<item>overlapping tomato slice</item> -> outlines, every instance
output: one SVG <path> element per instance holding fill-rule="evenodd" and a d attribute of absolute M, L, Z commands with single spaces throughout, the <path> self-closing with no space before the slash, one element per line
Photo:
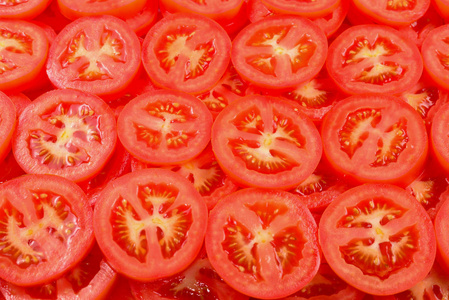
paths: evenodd
<path fill-rule="evenodd" d="M 145 0 L 57 0 L 60 11 L 67 18 L 73 20 L 81 17 L 103 15 L 110 15 L 122 18 L 127 18 L 131 17 L 137 13 L 143 8 L 147 1 Z"/>
<path fill-rule="evenodd" d="M 449 137 L 446 132 L 446 126 L 448 121 L 449 115 L 449 104 L 444 104 L 438 111 L 435 115 L 434 118 L 431 129 L 431 137 L 430 141 L 432 146 L 433 152 L 437 160 L 447 173 L 449 173 L 449 154 L 448 150 L 449 146 Z"/>
<path fill-rule="evenodd" d="M 2 18 L 13 19 L 33 19 L 44 11 L 51 1 L 52 0 L 2 0 L 0 3 L 0 14 Z"/>
<path fill-rule="evenodd" d="M 97 241 L 107 260 L 115 270 L 129 277 L 142 281 L 154 280 L 173 275 L 185 269 L 194 259 L 199 252 L 202 245 L 207 223 L 207 208 L 205 202 L 187 179 L 169 170 L 157 169 L 145 169 L 128 174 L 119 178 L 107 185 L 100 195 L 95 207 L 94 218 L 94 227 Z"/>
<path fill-rule="evenodd" d="M 388 295 L 405 291 L 413 286 L 425 277 L 432 267 L 436 251 L 436 245 L 432 222 L 422 206 L 410 195 L 405 190 L 392 185 L 368 184 L 351 189 L 344 193 L 335 201 L 330 204 L 323 214 L 319 227 L 320 244 L 326 260 L 339 277 L 353 286 L 367 293 L 378 295 Z"/>
<path fill-rule="evenodd" d="M 245 189 L 236 192 L 226 197 L 216 205 L 210 214 L 208 231 L 205 242 L 207 253 L 212 265 L 220 276 L 231 286 L 237 290 L 252 297 L 269 299 L 284 297 L 298 291 L 311 281 L 318 270 L 320 259 L 316 237 L 316 227 L 314 219 L 306 207 L 299 203 L 294 195 L 280 191 L 256 189 Z"/>
<path fill-rule="evenodd" d="M 299 15 L 305 17 L 310 17 L 315 18 L 322 17 L 330 13 L 337 8 L 341 1 L 339 0 L 296 0 L 292 1 L 288 0 L 262 0 L 262 2 L 270 8 L 270 9 L 279 13 Z"/>
<path fill-rule="evenodd" d="M 1 92 L 0 95 L 0 163 L 5 158 L 8 153 L 10 149 L 10 142 L 14 132 L 16 125 L 16 108 L 14 104 L 8 96 Z"/>

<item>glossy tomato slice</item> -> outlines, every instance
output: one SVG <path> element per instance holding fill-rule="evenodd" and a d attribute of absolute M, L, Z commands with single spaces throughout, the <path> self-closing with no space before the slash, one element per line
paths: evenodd
<path fill-rule="evenodd" d="M 326 260 L 337 275 L 349 284 L 367 293 L 378 295 L 388 295 L 404 291 L 412 287 L 427 276 L 434 262 L 436 251 L 436 242 L 432 222 L 423 207 L 410 195 L 404 190 L 396 186 L 384 184 L 367 184 L 348 190 L 330 204 L 323 214 L 319 226 L 319 238 L 322 251 Z"/>
<path fill-rule="evenodd" d="M 123 145 L 133 156 L 144 162 L 158 165 L 180 163 L 191 159 L 199 154 L 206 147 L 210 140 L 210 132 L 213 119 L 207 107 L 198 99 L 191 95 L 180 92 L 163 90 L 143 94 L 130 101 L 123 109 L 118 119 L 118 136 Z"/>
<path fill-rule="evenodd" d="M 417 83 L 421 76 L 423 68 L 422 61 L 418 48 L 413 42 L 405 38 L 396 30 L 386 26 L 378 25 L 360 25 L 351 27 L 338 36 L 329 47 L 329 54 L 326 64 L 329 74 L 341 89 L 349 94 L 376 93 L 398 94 L 410 88 Z"/>
<path fill-rule="evenodd" d="M 117 276 L 116 272 L 103 260 L 101 252 L 96 245 L 91 252 L 86 257 L 86 258 L 60 278 L 51 282 L 42 285 L 26 287 L 17 286 L 5 281 L 0 282 L 0 290 L 5 296 L 7 300 L 13 300 L 52 299 L 64 300 L 83 299 L 103 299 L 116 280 Z"/>
<path fill-rule="evenodd" d="M 143 8 L 147 1 L 155 2 L 151 0 L 57 0 L 60 11 L 67 18 L 73 20 L 81 17 L 103 15 L 110 15 L 122 18 L 126 18 L 131 17 L 137 13 Z"/>
<path fill-rule="evenodd" d="M 251 24 L 244 28 L 234 39 L 231 54 L 233 64 L 239 74 L 246 80 L 260 87 L 275 89 L 281 89 L 295 86 L 312 78 L 320 71 L 326 59 L 327 51 L 327 39 L 321 29 L 310 20 L 297 16 L 276 15 Z"/>
<path fill-rule="evenodd" d="M 173 275 L 185 269 L 195 258 L 202 246 L 207 224 L 208 211 L 205 202 L 187 179 L 171 171 L 162 169 L 145 169 L 125 175 L 109 183 L 102 192 L 95 207 L 94 216 L 94 229 L 98 244 L 111 266 L 118 272 L 136 280 L 145 281 L 154 280 Z"/>
<path fill-rule="evenodd" d="M 213 87 L 220 79 L 226 70 L 230 59 L 229 54 L 231 43 L 229 37 L 222 27 L 210 19 L 195 14 L 180 13 L 169 15 L 154 25 L 147 34 L 143 43 L 142 61 L 147 72 L 156 85 L 166 88 L 173 89 L 195 94 L 205 92 Z"/>
<path fill-rule="evenodd" d="M 98 173 L 106 163 L 113 152 L 117 140 L 115 118 L 113 112 L 106 103 L 96 96 L 79 91 L 68 89 L 64 90 L 54 90 L 44 94 L 34 100 L 32 104 L 28 105 L 20 116 L 13 142 L 13 151 L 18 164 L 28 173 L 53 174 L 61 176 L 77 182 L 89 179 Z"/>
<path fill-rule="evenodd" d="M 449 200 L 448 202 L 449 197 L 446 198 L 439 210 L 436 216 L 434 221 L 436 237 L 438 249 L 438 257 L 441 261 L 442 266 L 446 272 L 449 270 L 449 239 L 447 233 L 447 229 L 449 225 Z"/>
<path fill-rule="evenodd" d="M 298 291 L 313 279 L 319 268 L 320 260 L 316 233 L 317 229 L 315 221 L 307 208 L 298 202 L 296 197 L 288 192 L 272 190 L 255 189 L 251 188 L 238 191 L 226 197 L 216 205 L 210 214 L 208 229 L 205 242 L 207 253 L 212 265 L 220 276 L 232 287 L 242 293 L 256 298 L 273 299 L 287 296 Z"/>
<path fill-rule="evenodd" d="M 51 1 L 52 0 L 4 0 L 0 2 L 0 14 L 1 18 L 16 19 L 33 19 L 44 11 Z"/>
<path fill-rule="evenodd" d="M 49 43 L 44 30 L 36 24 L 20 20 L 10 20 L 2 19 L 0 23 L 0 91 L 9 91 L 22 90 L 28 87 L 34 79 L 38 76 L 44 65 L 47 57 Z"/>
<path fill-rule="evenodd" d="M 292 188 L 306 179 L 315 169 L 321 158 L 322 148 L 319 134 L 312 121 L 289 102 L 284 101 L 278 98 L 253 95 L 245 97 L 232 103 L 220 113 L 216 119 L 212 128 L 212 144 L 213 150 L 222 169 L 233 179 L 237 181 L 242 185 L 269 188 Z"/>
<path fill-rule="evenodd" d="M 447 134 L 447 125 L 449 121 L 449 104 L 444 104 L 435 115 L 434 118 L 431 129 L 431 142 L 432 148 L 437 160 L 447 173 L 449 173 L 449 137 Z"/>
<path fill-rule="evenodd" d="M 51 46 L 47 64 L 47 74 L 52 83 L 59 88 L 72 88 L 103 96 L 110 96 L 116 94 L 126 88 L 137 73 L 140 63 L 140 43 L 136 35 L 126 22 L 111 16 L 101 16 L 99 17 L 89 17 L 81 18 L 71 23 L 61 31 Z"/>
<path fill-rule="evenodd" d="M 341 0 L 302 0 L 298 1 L 282 0 L 262 0 L 262 2 L 270 8 L 270 9 L 279 13 L 300 15 L 304 17 L 308 17 L 315 18 L 322 17 L 330 13 L 337 8 Z"/>
<path fill-rule="evenodd" d="M 0 163 L 4 159 L 10 150 L 10 142 L 14 132 L 16 125 L 16 117 L 17 115 L 15 106 L 11 99 L 2 92 L 0 92 Z"/>
<path fill-rule="evenodd" d="M 207 257 L 203 256 L 196 259 L 187 269 L 180 273 L 173 276 L 148 283 L 143 283 L 134 281 L 130 282 L 131 287 L 133 294 L 137 300 L 153 300 L 176 299 L 193 300 L 197 299 L 212 300 L 228 299 L 237 300 L 248 300 L 249 297 L 241 294 L 233 289 L 224 282 L 212 267 Z"/>
<path fill-rule="evenodd" d="M 344 174 L 348 175 L 359 182 L 387 182 L 406 186 L 420 174 L 424 166 L 428 151 L 427 131 L 421 118 L 412 107 L 403 101 L 393 96 L 381 95 L 356 95 L 348 98 L 337 103 L 326 116 L 323 121 L 321 134 L 324 152 L 327 158 L 335 169 Z"/>
<path fill-rule="evenodd" d="M 25 175 L 2 184 L 0 190 L 0 238 L 1 242 L 0 263 L 0 278 L 17 285 L 27 286 L 41 284 L 55 279 L 82 260 L 85 254 L 90 248 L 94 240 L 92 224 L 92 211 L 88 203 L 86 195 L 82 191 L 75 183 L 61 177 L 50 175 Z"/>
<path fill-rule="evenodd" d="M 402 0 L 398 1 L 384 0 L 353 0 L 354 5 L 364 13 L 378 22 L 378 23 L 395 26 L 404 25 L 408 25 L 422 17 L 426 12 L 430 5 L 431 0 Z"/>
<path fill-rule="evenodd" d="M 125 18 L 125 21 L 133 30 L 139 37 L 146 35 L 150 28 L 153 26 L 157 19 L 158 13 L 158 1 L 153 1 L 147 0 L 147 2 L 143 8 L 139 12 L 128 18 Z"/>

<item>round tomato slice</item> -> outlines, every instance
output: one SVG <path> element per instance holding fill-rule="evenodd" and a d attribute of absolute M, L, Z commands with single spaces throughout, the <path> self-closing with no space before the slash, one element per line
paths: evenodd
<path fill-rule="evenodd" d="M 447 132 L 447 125 L 449 121 L 449 104 L 444 104 L 438 111 L 435 115 L 434 118 L 431 129 L 431 143 L 433 150 L 437 160 L 447 173 L 449 173 L 449 137 L 446 132 Z"/>
<path fill-rule="evenodd" d="M 148 283 L 143 283 L 134 281 L 130 282 L 131 287 L 133 294 L 137 300 L 158 300 L 179 299 L 192 300 L 196 299 L 213 300 L 227 299 L 238 300 L 248 300 L 249 297 L 241 294 L 233 289 L 224 282 L 212 267 L 208 259 L 204 256 L 196 259 L 187 269 L 180 273 L 173 276 Z"/>
<path fill-rule="evenodd" d="M 383 24 L 395 26 L 404 25 L 408 25 L 422 17 L 426 12 L 430 5 L 431 0 L 403 0 L 399 1 L 383 0 L 353 0 L 354 5 L 359 9 L 377 22 Z"/>
<path fill-rule="evenodd" d="M 419 114 L 409 105 L 403 101 L 393 96 L 381 95 L 357 95 L 338 102 L 325 117 L 323 121 L 321 134 L 324 152 L 327 158 L 335 169 L 344 174 L 348 175 L 359 182 L 376 182 L 393 183 L 406 186 L 420 174 L 424 166 L 428 151 L 428 140 L 425 126 Z"/>
<path fill-rule="evenodd" d="M 361 25 L 351 27 L 338 36 L 330 46 L 326 65 L 330 76 L 342 90 L 350 94 L 373 93 L 398 94 L 407 90 L 417 83 L 421 76 L 423 68 L 422 61 L 418 48 L 413 42 L 405 38 L 396 30 L 386 26 L 378 25 Z"/>
<path fill-rule="evenodd" d="M 158 1 L 154 1 L 148 0 L 143 9 L 131 17 L 125 19 L 125 21 L 133 30 L 139 37 L 146 35 L 150 28 L 153 26 L 157 19 L 158 13 Z"/>
<path fill-rule="evenodd" d="M 270 9 L 279 13 L 301 15 L 299 16 L 314 18 L 322 17 L 330 13 L 337 8 L 340 3 L 340 0 L 302 0 L 290 1 L 292 0 L 262 0 L 262 2 L 270 8 Z M 342 2 L 347 0 L 341 0 Z"/>
<path fill-rule="evenodd" d="M 114 113 L 101 98 L 79 91 L 67 89 L 65 90 L 54 90 L 41 95 L 25 108 L 20 117 L 13 141 L 13 149 L 14 155 L 21 168 L 28 173 L 53 174 L 61 176 L 77 182 L 89 179 L 97 174 L 106 163 L 113 152 L 117 139 Z"/>
<path fill-rule="evenodd" d="M 104 15 L 110 15 L 122 18 L 129 18 L 136 14 L 141 10 L 142 10 L 147 1 L 156 2 L 152 0 L 57 0 L 60 11 L 67 18 L 73 20 L 82 17 Z"/>
<path fill-rule="evenodd" d="M 92 212 L 86 196 L 76 184 L 59 176 L 47 175 L 25 175 L 2 184 L 0 190 L 0 243 L 0 278 L 16 285 L 28 286 L 41 284 L 55 279 L 82 260 L 85 254 L 90 248 L 94 240 L 92 224 Z"/>
<path fill-rule="evenodd" d="M 289 102 L 274 97 L 254 96 L 245 97 L 232 103 L 220 113 L 216 119 L 212 128 L 212 144 L 213 150 L 222 169 L 233 179 L 245 186 L 286 189 L 295 187 L 313 173 L 321 158 L 322 148 L 319 133 L 311 120 L 298 109 Z"/>
<path fill-rule="evenodd" d="M 16 118 L 17 114 L 16 111 L 16 107 L 9 97 L 2 92 L 0 92 L 0 163 L 4 159 L 10 150 L 10 142 L 14 132 L 16 125 Z"/>
<path fill-rule="evenodd" d="M 38 76 L 44 65 L 47 57 L 49 43 L 45 31 L 37 25 L 32 23 L 20 20 L 10 20 L 2 19 L 0 23 L 0 91 L 9 91 L 22 90 L 28 87 L 31 83 Z"/>
<path fill-rule="evenodd" d="M 47 64 L 47 74 L 52 83 L 59 88 L 72 88 L 103 96 L 111 96 L 125 89 L 136 75 L 140 64 L 140 43 L 136 35 L 126 22 L 112 16 L 106 16 L 81 18 L 71 23 L 61 31 L 51 46 Z"/>
<path fill-rule="evenodd" d="M 367 184 L 348 190 L 328 206 L 321 218 L 319 226 L 319 240 L 325 259 L 338 276 L 351 285 L 367 293 L 378 295 L 389 295 L 407 290 L 426 277 L 432 267 L 436 253 L 436 244 L 432 221 L 422 206 L 406 191 L 396 186 L 385 184 Z"/>
<path fill-rule="evenodd" d="M 44 11 L 51 1 L 52 0 L 4 0 L 0 2 L 0 14 L 1 18 L 16 19 L 33 19 Z"/>
<path fill-rule="evenodd" d="M 98 244 L 111 266 L 118 272 L 136 280 L 149 281 L 171 276 L 187 268 L 195 258 L 201 249 L 207 225 L 208 210 L 205 202 L 189 181 L 180 175 L 168 170 L 160 169 L 146 169 L 133 172 L 123 176 L 109 183 L 102 192 L 95 206 L 94 217 L 94 229 Z"/>
<path fill-rule="evenodd" d="M 282 89 L 295 86 L 312 78 L 319 73 L 326 59 L 327 51 L 327 38 L 321 29 L 310 20 L 297 16 L 278 15 L 265 18 L 246 27 L 234 38 L 231 54 L 231 58 L 234 66 L 242 78 L 260 87 L 274 89 Z"/>
<path fill-rule="evenodd" d="M 17 93 L 13 94 L 8 94 L 8 96 L 13 103 L 16 108 L 16 116 L 18 117 L 29 104 L 31 104 L 31 100 L 25 95 L 21 93 Z"/>
<path fill-rule="evenodd" d="M 285 297 L 301 289 L 312 280 L 319 268 L 320 258 L 317 240 L 317 227 L 312 215 L 308 209 L 297 201 L 296 196 L 285 191 L 257 189 L 251 188 L 238 191 L 226 197 L 216 205 L 210 213 L 208 229 L 205 242 L 207 253 L 211 263 L 217 272 L 228 284 L 241 293 L 257 298 L 270 299 Z"/>
<path fill-rule="evenodd" d="M 439 254 L 438 258 L 441 259 L 442 267 L 447 271 L 449 268 L 449 237 L 447 233 L 447 229 L 449 225 L 449 197 L 446 197 L 446 201 L 444 201 L 437 214 L 434 222 L 437 242 L 438 250 L 438 254 Z"/>
<path fill-rule="evenodd" d="M 119 138 L 125 148 L 134 156 L 143 162 L 160 165 L 180 163 L 191 159 L 201 153 L 210 141 L 210 133 L 213 120 L 208 108 L 198 99 L 191 95 L 175 91 L 162 90 L 146 93 L 133 99 L 124 107 L 119 116 L 117 124 Z"/>
<path fill-rule="evenodd" d="M 205 92 L 213 87 L 220 79 L 225 72 L 229 62 L 230 56 L 231 41 L 225 30 L 209 18 L 194 14 L 178 13 L 169 15 L 154 25 L 147 34 L 143 43 L 142 61 L 146 71 L 155 84 L 162 87 L 194 94 Z"/>

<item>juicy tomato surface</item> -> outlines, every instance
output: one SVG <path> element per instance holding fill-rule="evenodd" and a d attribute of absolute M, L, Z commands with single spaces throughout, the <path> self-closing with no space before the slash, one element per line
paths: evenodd
<path fill-rule="evenodd" d="M 131 17 L 137 13 L 143 8 L 147 1 L 156 2 L 151 0 L 56 0 L 61 12 L 66 18 L 73 20 L 81 17 L 101 15 L 110 15 L 122 18 Z"/>
<path fill-rule="evenodd" d="M 10 142 L 15 130 L 16 124 L 16 115 L 17 117 L 16 107 L 10 98 L 4 93 L 0 92 L 0 163 L 5 158 L 8 153 L 10 149 Z"/>
<path fill-rule="evenodd" d="M 299 15 L 305 17 L 310 17 L 315 18 L 324 16 L 332 12 L 339 4 L 341 0 L 324 0 L 300 1 L 300 5 L 297 1 L 281 0 L 262 0 L 263 3 L 268 6 L 272 10 L 280 13 L 293 14 Z"/>
<path fill-rule="evenodd" d="M 319 238 L 322 251 L 327 262 L 340 278 L 356 288 L 367 293 L 378 295 L 389 295 L 405 291 L 424 279 L 431 269 L 436 255 L 436 245 L 435 234 L 431 220 L 422 206 L 410 195 L 404 190 L 396 186 L 384 184 L 366 184 L 349 190 L 341 195 L 338 199 L 330 204 L 323 214 L 319 226 Z"/>
<path fill-rule="evenodd" d="M 309 210 L 303 205 L 298 202 L 296 196 L 284 191 L 256 189 L 251 188 L 238 191 L 226 197 L 216 205 L 210 214 L 208 229 L 205 242 L 207 254 L 212 265 L 220 276 L 231 286 L 243 294 L 258 298 L 271 299 L 284 297 L 300 290 L 309 283 L 318 271 L 320 261 L 320 257 L 317 240 L 316 224 Z"/>
<path fill-rule="evenodd" d="M 118 272 L 139 281 L 150 281 L 173 275 L 185 269 L 195 259 L 201 248 L 206 230 L 208 210 L 206 204 L 199 194 L 186 178 L 169 170 L 157 169 L 146 169 L 133 172 L 123 176 L 109 183 L 101 193 L 95 206 L 94 215 L 94 228 L 97 241 L 108 262 Z"/>
<path fill-rule="evenodd" d="M 446 53 L 449 49 L 449 25 L 444 25 L 431 30 L 423 42 L 421 50 L 425 68 L 427 72 L 436 83 L 442 88 L 447 90 L 449 87 L 448 81 L 449 77 L 449 55 Z"/>
<path fill-rule="evenodd" d="M 212 144 L 213 150 L 221 167 L 230 177 L 244 186 L 288 189 L 292 188 L 300 183 L 313 173 L 321 158 L 322 148 L 319 133 L 311 120 L 291 103 L 272 97 L 259 96 L 253 95 L 232 103 L 219 114 L 212 127 Z"/>
<path fill-rule="evenodd" d="M 449 173 L 449 137 L 446 132 L 446 126 L 449 119 L 449 104 L 444 104 L 440 109 L 435 115 L 434 120 L 432 124 L 431 131 L 431 137 L 430 139 L 433 151 L 438 161 L 443 168 Z"/>
<path fill-rule="evenodd" d="M 14 156 L 19 164 L 27 173 L 52 174 L 61 176 L 77 182 L 89 179 L 98 173 L 106 163 L 113 152 L 117 138 L 115 118 L 112 109 L 102 100 L 96 96 L 75 90 L 66 89 L 64 90 L 54 90 L 40 96 L 27 106 L 20 116 L 14 138 L 13 145 Z"/>
<path fill-rule="evenodd" d="M 4 0 L 0 2 L 0 14 L 1 18 L 16 19 L 33 19 L 44 11 L 51 1 L 52 0 Z"/>

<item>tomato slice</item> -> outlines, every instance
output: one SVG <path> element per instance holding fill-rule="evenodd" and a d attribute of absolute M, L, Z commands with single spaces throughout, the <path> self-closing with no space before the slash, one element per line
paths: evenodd
<path fill-rule="evenodd" d="M 312 78 L 320 71 L 326 59 L 327 51 L 327 39 L 321 29 L 311 21 L 298 16 L 276 15 L 248 25 L 234 38 L 231 54 L 231 58 L 234 66 L 242 78 L 260 87 L 274 89 L 283 89 L 295 86 Z"/>
<path fill-rule="evenodd" d="M 109 183 L 102 192 L 94 210 L 94 229 L 98 244 L 111 266 L 118 272 L 136 280 L 145 281 L 154 280 L 173 275 L 185 269 L 195 258 L 201 249 L 206 229 L 208 212 L 206 204 L 190 182 L 180 175 L 168 170 L 160 169 L 145 169 L 125 175 Z"/>
<path fill-rule="evenodd" d="M 449 16 L 449 1 L 447 0 L 433 0 L 432 2 L 434 3 L 435 7 L 440 15 L 444 18 L 447 19 Z"/>
<path fill-rule="evenodd" d="M 324 152 L 327 158 L 335 169 L 344 174 L 348 175 L 359 182 L 380 182 L 393 183 L 404 186 L 412 182 L 423 170 L 428 151 L 427 132 L 421 117 L 411 106 L 396 97 L 384 95 L 356 95 L 348 98 L 337 103 L 326 116 L 323 121 L 321 134 Z"/>
<path fill-rule="evenodd" d="M 8 20 L 4 19 L 0 21 L 0 39 L 1 43 L 0 48 L 0 91 L 15 91 L 22 90 L 28 87 L 34 79 L 36 79 L 43 67 L 47 56 L 49 43 L 44 30 L 37 25 L 26 21 L 18 20 Z"/>
<path fill-rule="evenodd" d="M 293 0 L 295 1 L 287 0 L 262 0 L 262 2 L 270 8 L 270 9 L 279 13 L 301 15 L 299 16 L 315 18 L 322 17 L 330 13 L 338 7 L 340 0 Z"/>
<path fill-rule="evenodd" d="M 12 94 L 8 94 L 8 96 L 13 103 L 16 108 L 16 116 L 18 117 L 29 104 L 31 104 L 31 100 L 25 95 L 21 93 L 16 93 Z"/>
<path fill-rule="evenodd" d="M 131 17 L 143 9 L 144 5 L 146 4 L 147 0 L 57 0 L 60 11 L 67 18 L 73 20 L 81 17 L 105 15 L 110 15 L 122 18 L 127 18 Z M 147 1 L 155 2 L 151 0 Z"/>
<path fill-rule="evenodd" d="M 220 79 L 226 70 L 229 62 L 229 51 L 231 47 L 230 38 L 221 26 L 207 18 L 196 14 L 179 13 L 169 15 L 154 25 L 147 34 L 143 43 L 142 61 L 146 71 L 156 85 L 166 88 L 178 90 L 194 94 L 200 94 L 212 88 Z"/>
<path fill-rule="evenodd" d="M 210 133 L 213 120 L 208 108 L 199 100 L 191 95 L 180 92 L 163 90 L 144 94 L 137 97 L 125 105 L 118 119 L 118 136 L 123 145 L 133 156 L 147 163 L 161 165 L 181 163 L 191 159 L 199 154 L 206 147 L 210 140 Z"/>
<path fill-rule="evenodd" d="M 446 134 L 447 130 L 446 128 L 449 121 L 449 103 L 442 106 L 435 115 L 434 118 L 431 129 L 431 135 L 430 139 L 433 151 L 437 160 L 447 173 L 449 173 L 449 136 Z"/>
<path fill-rule="evenodd" d="M 381 0 L 353 0 L 354 5 L 359 9 L 377 22 L 383 24 L 395 26 L 404 25 L 408 25 L 422 17 L 428 9 L 430 5 L 431 0 L 403 0 L 399 1 Z"/>
<path fill-rule="evenodd" d="M 143 8 L 137 13 L 130 17 L 125 19 L 125 21 L 133 30 L 138 36 L 142 36 L 146 35 L 150 28 L 153 26 L 157 19 L 158 13 L 158 1 L 147 1 L 147 2 Z"/>
<path fill-rule="evenodd" d="M 71 23 L 61 31 L 51 46 L 47 64 L 47 74 L 52 83 L 59 88 L 72 88 L 103 96 L 113 96 L 126 88 L 137 73 L 140 63 L 140 43 L 136 35 L 126 22 L 111 16 L 102 16 L 98 17 L 89 17 L 81 18 Z"/>
<path fill-rule="evenodd" d="M 349 284 L 367 293 L 378 295 L 389 295 L 405 291 L 424 279 L 432 267 L 436 253 L 436 242 L 432 222 L 423 207 L 410 195 L 404 190 L 396 186 L 385 184 L 366 184 L 349 190 L 329 205 L 322 215 L 319 227 L 319 238 L 322 251 L 326 260 L 337 275 Z"/>
<path fill-rule="evenodd" d="M 0 262 L 3 267 L 0 270 L 0 278 L 16 285 L 28 286 L 41 284 L 55 279 L 82 260 L 85 254 L 90 248 L 94 240 L 92 224 L 92 211 L 87 201 L 87 197 L 75 183 L 61 177 L 50 175 L 25 175 L 2 184 L 0 191 L 0 225 L 1 229 L 0 237 L 1 243 Z"/>
<path fill-rule="evenodd" d="M 56 33 L 59 33 L 64 27 L 68 25 L 71 21 L 63 16 L 60 11 L 58 7 L 57 1 L 51 1 L 50 5 L 46 8 L 44 12 L 38 15 L 34 20 L 41 22 L 50 26 L 54 29 Z"/>
<path fill-rule="evenodd" d="M 106 163 L 113 152 L 116 142 L 116 127 L 114 114 L 104 101 L 97 97 L 80 91 L 67 89 L 65 90 L 54 90 L 44 94 L 34 100 L 32 104 L 28 105 L 20 116 L 13 142 L 13 149 L 14 155 L 21 168 L 28 173 L 53 174 L 65 177 L 76 182 L 86 180 L 96 175 Z"/>
<path fill-rule="evenodd" d="M 436 216 L 434 221 L 436 237 L 438 249 L 438 257 L 441 261 L 441 265 L 447 274 L 447 270 L 449 270 L 449 241 L 447 233 L 447 229 L 449 225 L 449 202 L 448 200 L 449 196 L 446 196 L 446 198 L 439 210 Z"/>
<path fill-rule="evenodd" d="M 397 31 L 389 27 L 380 25 L 361 25 L 351 27 L 338 36 L 329 47 L 329 53 L 326 66 L 331 77 L 343 91 L 350 94 L 373 93 L 398 94 L 407 90 L 417 83 L 421 76 L 423 68 L 419 50 L 413 42 L 405 38 Z"/>
<path fill-rule="evenodd" d="M 198 299 L 207 300 L 223 299 L 242 300 L 248 300 L 249 297 L 241 294 L 230 287 L 223 281 L 212 267 L 207 257 L 203 256 L 196 259 L 187 269 L 180 273 L 173 276 L 148 283 L 144 283 L 132 281 L 130 283 L 133 294 L 137 300 L 177 299 L 192 300 Z"/>
<path fill-rule="evenodd" d="M 268 190 L 250 188 L 238 191 L 226 197 L 216 205 L 210 213 L 208 229 L 205 242 L 207 253 L 212 265 L 220 276 L 232 287 L 242 293 L 256 298 L 271 299 L 284 297 L 298 291 L 311 281 L 319 269 L 320 259 L 316 232 L 317 228 L 313 217 L 307 208 L 298 202 L 296 196 L 284 191 Z"/>
<path fill-rule="evenodd" d="M 0 92 L 0 163 L 5 158 L 8 153 L 10 149 L 10 142 L 14 132 L 16 125 L 16 118 L 17 114 L 16 112 L 16 108 L 14 104 L 8 96 L 2 92 Z"/>
<path fill-rule="evenodd" d="M 0 15 L 2 18 L 15 19 L 33 19 L 44 11 L 51 1 L 52 0 L 4 0 L 0 2 Z"/>
<path fill-rule="evenodd" d="M 219 114 L 212 127 L 212 144 L 213 150 L 222 169 L 233 179 L 242 185 L 269 188 L 292 188 L 306 179 L 314 170 L 319 163 L 322 151 L 320 136 L 312 121 L 293 105 L 278 98 L 253 95 L 245 97 L 232 103 Z"/>

